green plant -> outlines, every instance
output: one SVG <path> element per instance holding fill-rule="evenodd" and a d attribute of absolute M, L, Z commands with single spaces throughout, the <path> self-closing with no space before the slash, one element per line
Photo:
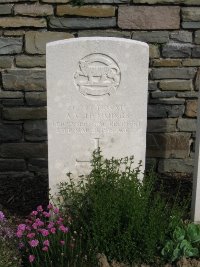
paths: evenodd
<path fill-rule="evenodd" d="M 173 262 L 178 260 L 182 258 L 183 257 L 188 258 L 195 257 L 199 257 L 200 255 L 200 225 L 194 224 L 195 223 L 190 223 L 186 224 L 182 223 L 182 224 L 176 227 L 170 236 L 170 238 L 166 243 L 163 249 L 162 250 L 162 254 L 166 259 L 167 260 Z"/>
<path fill-rule="evenodd" d="M 159 256 L 169 230 L 169 226 L 173 219 L 173 226 L 176 227 L 182 215 L 181 210 L 176 203 L 170 202 L 159 193 L 155 191 L 156 181 L 155 175 L 151 171 L 142 181 L 138 178 L 143 176 L 140 170 L 140 165 L 134 169 L 134 157 L 118 159 L 104 159 L 101 153 L 100 149 L 93 152 L 93 158 L 91 162 L 92 170 L 88 176 L 75 183 L 69 173 L 69 183 L 62 183 L 59 188 L 59 192 L 62 200 L 60 204 L 61 208 L 71 216 L 73 223 L 73 230 L 78 232 L 82 237 L 86 253 L 92 263 L 95 261 L 97 253 L 104 253 L 110 261 L 114 259 L 120 262 L 134 263 L 143 262 L 155 262 Z"/>

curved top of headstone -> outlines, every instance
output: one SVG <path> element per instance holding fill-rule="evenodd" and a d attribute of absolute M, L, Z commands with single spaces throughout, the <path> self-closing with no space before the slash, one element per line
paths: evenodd
<path fill-rule="evenodd" d="M 122 42 L 132 44 L 144 46 L 148 48 L 148 44 L 147 43 L 135 40 L 123 38 L 111 37 L 77 37 L 79 38 L 74 38 L 66 39 L 55 41 L 48 43 L 47 42 L 47 46 L 62 45 L 75 42 L 93 41 L 105 41 Z"/>

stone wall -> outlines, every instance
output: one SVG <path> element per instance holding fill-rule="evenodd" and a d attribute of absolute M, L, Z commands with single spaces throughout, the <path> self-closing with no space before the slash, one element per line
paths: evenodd
<path fill-rule="evenodd" d="M 191 179 L 193 170 L 196 121 L 197 99 L 200 77 L 200 29 L 200 0 L 132 0 L 131 4 L 128 0 L 85 0 L 85 5 L 80 7 L 71 5 L 68 0 L 0 0 L 0 152 L 0 203 L 9 207 L 14 207 L 21 211 L 21 204 L 28 209 L 44 200 L 47 193 L 47 144 L 46 111 L 45 64 L 45 46 L 47 42 L 68 38 L 88 36 L 107 36 L 128 38 L 147 42 L 150 46 L 149 100 L 148 113 L 147 165 L 154 164 L 157 172 L 166 177 L 174 176 Z"/>

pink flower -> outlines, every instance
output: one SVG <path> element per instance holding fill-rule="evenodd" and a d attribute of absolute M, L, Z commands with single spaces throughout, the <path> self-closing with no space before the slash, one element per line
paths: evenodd
<path fill-rule="evenodd" d="M 47 207 L 49 210 L 53 208 L 53 205 L 50 203 Z"/>
<path fill-rule="evenodd" d="M 30 246 L 33 247 L 37 247 L 39 243 L 40 242 L 36 239 L 34 240 L 29 241 Z"/>
<path fill-rule="evenodd" d="M 5 218 L 5 216 L 3 212 L 1 210 L 0 213 L 0 221 L 3 221 Z"/>
<path fill-rule="evenodd" d="M 35 221 L 35 223 L 36 223 L 38 227 L 40 227 L 44 225 L 44 221 L 43 223 L 38 217 Z"/>
<path fill-rule="evenodd" d="M 35 231 L 38 227 L 38 224 L 36 222 L 32 224 L 33 229 L 35 229 Z"/>
<path fill-rule="evenodd" d="M 22 242 L 20 242 L 19 245 L 19 249 L 23 248 L 24 247 L 24 243 Z"/>
<path fill-rule="evenodd" d="M 57 224 L 60 225 L 63 223 L 64 219 L 60 217 L 57 221 Z"/>
<path fill-rule="evenodd" d="M 49 222 L 48 226 L 47 227 L 48 229 L 53 228 L 54 224 L 53 222 Z"/>
<path fill-rule="evenodd" d="M 35 260 L 35 256 L 33 255 L 29 255 L 29 262 L 31 263 Z"/>
<path fill-rule="evenodd" d="M 31 214 L 33 216 L 35 216 L 39 213 L 36 211 L 32 211 Z"/>
<path fill-rule="evenodd" d="M 38 213 L 39 212 L 42 212 L 43 210 L 42 206 L 40 204 L 37 208 Z"/>
<path fill-rule="evenodd" d="M 53 210 L 55 214 L 58 214 L 59 213 L 59 209 L 58 208 L 54 208 L 54 210 Z"/>
<path fill-rule="evenodd" d="M 50 245 L 49 240 L 45 240 L 43 243 L 44 246 L 49 246 Z"/>
<path fill-rule="evenodd" d="M 51 217 L 51 214 L 45 211 L 43 213 L 44 217 L 49 218 Z"/>
<path fill-rule="evenodd" d="M 59 228 L 59 231 L 60 229 L 63 233 L 67 233 L 69 231 L 68 227 L 66 227 L 63 225 L 62 224 Z"/>
<path fill-rule="evenodd" d="M 56 227 L 55 229 L 54 227 L 50 229 L 50 232 L 53 234 L 55 234 L 56 230 Z"/>
<path fill-rule="evenodd" d="M 61 245 L 64 245 L 66 243 L 64 242 L 66 241 L 62 240 L 60 241 Z"/>
<path fill-rule="evenodd" d="M 24 233 L 20 230 L 18 230 L 16 234 L 18 238 L 21 238 L 23 234 Z"/>
<path fill-rule="evenodd" d="M 30 226 L 26 226 L 26 230 L 29 231 L 31 231 L 31 227 Z"/>
<path fill-rule="evenodd" d="M 26 237 L 30 238 L 30 239 L 35 237 L 35 233 L 30 233 L 26 235 L 28 236 Z"/>
<path fill-rule="evenodd" d="M 41 232 L 43 236 L 48 236 L 49 235 L 49 231 L 45 229 L 41 229 Z"/>
<path fill-rule="evenodd" d="M 48 251 L 48 247 L 46 246 L 45 246 L 41 249 L 44 251 Z"/>
<path fill-rule="evenodd" d="M 25 231 L 26 227 L 26 225 L 25 224 L 21 224 L 19 225 L 18 226 L 18 231 Z"/>

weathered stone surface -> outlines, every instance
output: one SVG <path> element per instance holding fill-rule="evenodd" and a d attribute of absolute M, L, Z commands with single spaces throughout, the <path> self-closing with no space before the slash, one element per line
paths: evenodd
<path fill-rule="evenodd" d="M 47 125 L 46 120 L 37 120 L 33 121 L 26 121 L 24 124 L 24 126 L 25 140 L 32 141 L 46 141 L 47 139 Z"/>
<path fill-rule="evenodd" d="M 133 0 L 133 3 L 142 4 L 177 4 L 181 1 L 179 0 Z"/>
<path fill-rule="evenodd" d="M 195 40 L 194 40 L 196 44 L 200 44 L 200 30 L 197 30 L 195 33 Z"/>
<path fill-rule="evenodd" d="M 22 136 L 22 127 L 21 125 L 17 125 L 1 124 L 0 122 L 0 142 L 13 141 L 21 140 Z"/>
<path fill-rule="evenodd" d="M 53 15 L 53 7 L 50 5 L 42 5 L 37 3 L 35 4 L 28 5 L 26 4 L 19 4 L 14 6 L 14 14 L 17 15 L 23 15 L 36 17 L 41 16 Z"/>
<path fill-rule="evenodd" d="M 0 159 L 0 172 L 13 171 L 25 171 L 26 169 L 26 165 L 25 160 L 21 159 Z"/>
<path fill-rule="evenodd" d="M 154 79 L 193 79 L 195 75 L 196 71 L 196 69 L 194 68 L 157 68 L 153 68 L 151 72 L 151 77 Z"/>
<path fill-rule="evenodd" d="M 34 91 L 41 91 L 45 90 L 46 86 L 45 77 L 45 72 L 44 70 L 40 70 L 32 69 L 33 70 L 25 69 L 11 69 L 4 73 L 2 74 L 3 84 L 5 90 L 10 90 L 8 89 L 15 90 Z"/>
<path fill-rule="evenodd" d="M 182 64 L 182 60 L 180 59 L 154 59 L 152 63 L 153 66 L 156 67 L 180 67 Z"/>
<path fill-rule="evenodd" d="M 0 37 L 0 55 L 11 54 L 21 53 L 22 51 L 22 38 L 18 38 L 4 37 Z"/>
<path fill-rule="evenodd" d="M 163 46 L 162 53 L 163 57 L 172 58 L 184 58 L 189 57 L 191 56 L 192 46 L 191 44 L 183 44 L 172 42 L 169 43 Z"/>
<path fill-rule="evenodd" d="M 47 26 L 46 21 L 44 18 L 38 18 L 20 17 L 16 16 L 14 17 L 1 17 L 0 20 L 0 27 L 4 28 L 8 28 L 8 27 L 12 28 L 27 27 L 43 28 Z"/>
<path fill-rule="evenodd" d="M 46 3 L 67 3 L 71 1 L 69 0 L 41 0 L 41 2 Z"/>
<path fill-rule="evenodd" d="M 6 107 L 20 106 L 24 106 L 24 99 L 3 99 L 2 102 L 3 106 Z"/>
<path fill-rule="evenodd" d="M 192 43 L 192 38 L 193 40 L 192 33 L 193 32 L 185 31 L 175 31 L 170 34 L 170 38 L 175 41 L 186 43 Z"/>
<path fill-rule="evenodd" d="M 164 117 L 175 118 L 181 116 L 184 114 L 185 106 L 183 105 L 164 105 L 159 104 L 155 105 L 148 105 L 148 117 L 151 118 L 166 118 Z"/>
<path fill-rule="evenodd" d="M 126 38 L 130 38 L 131 34 L 130 32 L 124 31 L 108 30 L 104 29 L 106 30 L 86 30 L 78 31 L 78 37 L 91 37 L 89 36 L 93 37 L 95 36 L 106 37 L 113 37 Z"/>
<path fill-rule="evenodd" d="M 183 91 L 188 91 L 193 90 L 193 85 L 192 80 L 162 80 L 161 82 L 160 80 L 159 87 L 162 90 Z"/>
<path fill-rule="evenodd" d="M 22 107 L 18 108 L 4 108 L 2 114 L 4 119 L 11 120 L 27 120 L 42 119 L 46 119 L 47 115 L 46 114 L 46 108 L 44 107 L 33 108 L 25 107 Z"/>
<path fill-rule="evenodd" d="M 10 3 L 19 2 L 19 0 L 0 0 L 0 3 Z M 35 2 L 38 0 L 29 0 L 29 2 Z M 28 0 L 20 0 L 20 2 L 25 2 Z"/>
<path fill-rule="evenodd" d="M 165 133 L 166 132 L 175 132 L 176 130 L 176 123 L 177 119 L 173 119 L 169 118 L 171 119 L 164 119 L 148 120 L 147 125 L 147 132 L 154 132 L 156 133 L 161 132 Z"/>
<path fill-rule="evenodd" d="M 119 4 L 128 3 L 131 1 L 129 0 L 84 0 L 84 3 L 90 4 L 94 3 L 99 4 Z"/>
<path fill-rule="evenodd" d="M 200 59 L 185 59 L 182 61 L 182 65 L 184 66 L 193 67 L 194 66 L 195 67 L 199 67 L 200 65 Z"/>
<path fill-rule="evenodd" d="M 16 36 L 14 37 L 18 36 L 22 36 L 26 33 L 25 32 L 24 30 L 6 30 L 3 32 L 4 36 L 13 36 L 11 37 Z"/>
<path fill-rule="evenodd" d="M 153 81 L 149 81 L 148 85 L 148 89 L 149 91 L 153 91 L 158 90 L 158 82 Z"/>
<path fill-rule="evenodd" d="M 136 32 L 132 32 L 132 36 L 131 37 L 132 39 L 146 42 L 151 43 L 165 43 L 169 41 L 169 32 L 165 31 L 150 31 L 152 32 L 144 31 L 140 31 L 142 32 L 134 31 Z"/>
<path fill-rule="evenodd" d="M 133 0 L 133 3 L 142 4 L 177 4 L 192 5 L 200 5 L 199 0 Z"/>
<path fill-rule="evenodd" d="M 48 170 L 48 161 L 45 159 L 40 158 L 36 159 L 38 158 L 33 159 L 35 158 L 29 160 L 29 162 L 28 167 L 29 171 L 38 172 L 47 172 Z"/>
<path fill-rule="evenodd" d="M 45 106 L 47 101 L 47 99 L 46 92 L 26 92 L 25 95 L 26 102 L 28 106 Z"/>
<path fill-rule="evenodd" d="M 85 0 L 84 3 L 89 4 L 97 3 L 98 4 L 119 4 L 128 3 L 131 1 L 127 0 Z M 70 2 L 70 0 L 42 0 L 42 2 L 47 3 L 60 3 L 64 4 Z"/>
<path fill-rule="evenodd" d="M 186 100 L 186 104 L 185 115 L 188 117 L 196 117 L 197 115 L 197 111 L 198 101 L 196 100 L 188 100 L 187 102 Z"/>
<path fill-rule="evenodd" d="M 176 96 L 176 92 L 172 91 L 160 91 L 158 90 L 151 93 L 151 95 L 152 98 L 167 98 Z"/>
<path fill-rule="evenodd" d="M 116 25 L 116 18 L 112 17 L 113 18 L 101 18 L 97 19 L 91 18 L 67 18 L 61 17 L 63 18 L 57 17 L 51 17 L 49 23 L 50 28 L 69 29 L 83 29 L 100 28 L 104 28 L 115 27 Z"/>
<path fill-rule="evenodd" d="M 160 160 L 158 166 L 158 172 L 161 173 L 167 173 L 165 172 L 174 173 L 178 173 L 176 172 L 185 173 L 193 173 L 194 165 L 194 160 L 192 159 L 182 160 L 184 159 L 163 159 L 165 160 Z"/>
<path fill-rule="evenodd" d="M 172 158 L 184 158 L 188 157 L 190 149 L 190 134 L 188 133 L 158 133 L 151 133 L 147 134 L 147 157 Z"/>
<path fill-rule="evenodd" d="M 16 66 L 19 67 L 25 68 L 40 67 L 45 67 L 46 65 L 46 57 L 44 56 L 30 56 L 24 55 L 20 55 L 16 57 Z"/>
<path fill-rule="evenodd" d="M 159 6 L 155 7 L 147 6 L 120 6 L 118 12 L 118 26 L 123 29 L 147 29 L 151 30 L 162 29 L 179 29 L 180 23 L 180 16 L 179 18 L 180 8 L 178 7 L 169 7 L 167 6 L 163 7 Z"/>
<path fill-rule="evenodd" d="M 32 158 L 47 157 L 47 144 L 45 143 L 5 143 L 0 145 L 0 156 L 3 158 L 14 158 L 18 159 L 23 158 Z"/>
<path fill-rule="evenodd" d="M 195 132 L 196 130 L 196 123 L 197 123 L 196 119 L 191 119 L 179 118 L 178 121 L 177 127 L 179 131 L 184 132 L 193 132 L 191 131 Z"/>
<path fill-rule="evenodd" d="M 94 6 L 90 5 L 84 6 L 79 7 L 70 5 L 58 5 L 56 10 L 56 14 L 59 16 L 68 15 L 72 15 L 88 17 L 114 17 L 115 15 L 115 7 L 106 5 Z"/>
<path fill-rule="evenodd" d="M 180 98 L 171 97 L 173 98 L 171 98 L 167 97 L 169 98 L 150 99 L 149 102 L 151 104 L 160 104 L 175 105 L 181 105 L 185 103 L 185 100 Z"/>
<path fill-rule="evenodd" d="M 197 72 L 197 74 L 195 78 L 195 89 L 196 91 L 200 91 L 200 67 Z"/>
<path fill-rule="evenodd" d="M 13 5 L 9 4 L 7 5 L 3 4 L 0 4 L 0 15 L 6 15 L 11 14 Z M 1 3 L 1 0 L 0 2 Z"/>
<path fill-rule="evenodd" d="M 200 8 L 196 7 L 183 7 L 182 10 L 182 20 L 185 21 L 190 22 L 190 21 L 194 22 L 198 21 L 196 22 L 200 21 Z"/>
<path fill-rule="evenodd" d="M 195 46 L 192 50 L 192 57 L 200 57 L 200 46 Z"/>
<path fill-rule="evenodd" d="M 157 45 L 154 45 L 150 44 L 149 47 L 149 57 L 152 58 L 159 58 L 160 57 L 160 53 L 159 48 Z"/>
<path fill-rule="evenodd" d="M 185 29 L 199 29 L 200 27 L 200 22 L 182 22 L 182 28 Z"/>
<path fill-rule="evenodd" d="M 198 5 L 196 6 L 200 5 L 200 4 L 199 0 L 180 0 L 180 3 L 187 5 L 192 5 L 190 6 L 194 5 Z"/>
<path fill-rule="evenodd" d="M 193 92 L 195 91 L 191 92 L 183 92 L 177 93 L 177 97 L 190 98 L 197 98 L 198 96 L 198 92 Z"/>
<path fill-rule="evenodd" d="M 0 68 L 4 69 L 7 68 L 11 68 L 11 67 L 13 63 L 13 57 L 7 56 L 0 56 Z"/>
<path fill-rule="evenodd" d="M 5 91 L 4 91 L 0 89 L 0 99 L 7 99 L 18 98 L 16 99 L 20 98 L 23 98 L 24 96 L 22 92 Z"/>
<path fill-rule="evenodd" d="M 53 41 L 64 39 L 66 39 L 74 37 L 73 35 L 69 33 L 59 32 L 40 32 L 30 31 L 26 33 L 25 38 L 25 49 L 27 53 L 34 54 L 45 54 L 46 52 L 46 43 Z"/>

